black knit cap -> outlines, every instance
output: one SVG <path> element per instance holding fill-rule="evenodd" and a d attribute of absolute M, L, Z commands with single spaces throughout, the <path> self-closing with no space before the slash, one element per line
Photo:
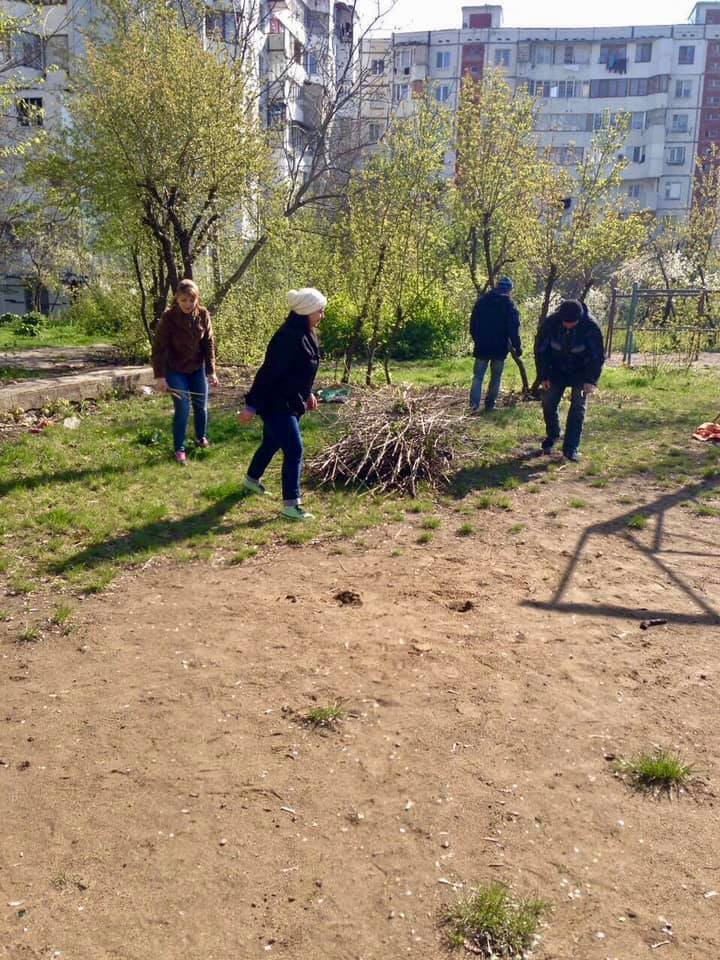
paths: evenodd
<path fill-rule="evenodd" d="M 567 323 L 575 323 L 581 321 L 583 314 L 583 307 L 579 300 L 564 300 L 557 309 L 557 315 L 560 320 Z"/>

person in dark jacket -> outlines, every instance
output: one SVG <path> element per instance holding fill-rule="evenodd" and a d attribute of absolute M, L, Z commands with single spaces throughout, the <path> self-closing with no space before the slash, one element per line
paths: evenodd
<path fill-rule="evenodd" d="M 215 345 L 211 320 L 208 311 L 201 305 L 199 287 L 191 280 L 184 279 L 178 284 L 172 306 L 163 313 L 154 336 L 152 354 L 152 362 L 157 390 L 171 392 L 174 406 L 173 437 L 176 462 L 186 465 L 185 439 L 191 403 L 192 404 L 197 447 L 208 447 L 207 429 L 208 417 L 208 379 L 213 386 L 218 386 L 215 365 Z"/>
<path fill-rule="evenodd" d="M 513 283 L 508 277 L 502 277 L 495 288 L 478 299 L 472 312 L 470 330 L 474 345 L 474 374 L 470 395 L 470 406 L 473 412 L 478 412 L 481 404 L 483 383 L 489 365 L 491 369 L 490 381 L 485 400 L 485 409 L 489 411 L 494 409 L 500 390 L 505 361 L 511 347 L 517 356 L 523 354 L 519 331 L 519 314 L 511 298 Z"/>
<path fill-rule="evenodd" d="M 543 410 L 547 434 L 542 444 L 543 451 L 550 453 L 561 432 L 558 410 L 560 402 L 567 388 L 571 388 L 571 400 L 563 443 L 563 454 L 570 461 L 579 461 L 579 448 L 585 418 L 587 397 L 595 391 L 604 365 L 604 345 L 601 330 L 584 305 L 575 299 L 562 302 L 556 312 L 547 317 L 542 326 L 537 347 L 538 375 L 543 387 Z"/>
<path fill-rule="evenodd" d="M 285 322 L 274 334 L 268 346 L 265 358 L 246 397 L 246 408 L 239 415 L 240 423 L 248 423 L 257 412 L 263 420 L 263 441 L 251 460 L 244 483 L 251 492 L 263 495 L 269 494 L 260 480 L 278 450 L 283 451 L 282 482 L 284 506 L 282 515 L 292 520 L 312 520 L 313 516 L 303 510 L 300 486 L 303 456 L 303 443 L 299 420 L 307 410 L 315 410 L 318 404 L 312 390 L 320 359 L 316 328 L 323 319 L 327 298 L 313 287 L 290 291 L 288 295 L 290 313 Z"/>

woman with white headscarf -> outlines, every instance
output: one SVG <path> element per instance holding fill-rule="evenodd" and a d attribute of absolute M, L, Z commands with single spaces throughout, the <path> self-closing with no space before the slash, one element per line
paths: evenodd
<path fill-rule="evenodd" d="M 317 400 L 312 391 L 320 359 L 316 329 L 323 318 L 327 301 L 326 297 L 313 287 L 288 292 L 290 312 L 285 322 L 276 332 L 269 343 L 264 360 L 246 397 L 246 407 L 239 415 L 240 423 L 249 423 L 257 412 L 263 422 L 263 440 L 252 459 L 244 482 L 247 489 L 259 495 L 269 495 L 261 479 L 274 456 L 280 449 L 283 453 L 282 482 L 284 507 L 282 512 L 286 518 L 298 521 L 312 520 L 313 516 L 303 510 L 300 486 L 303 457 L 303 443 L 299 420 L 305 412 L 317 409 Z"/>

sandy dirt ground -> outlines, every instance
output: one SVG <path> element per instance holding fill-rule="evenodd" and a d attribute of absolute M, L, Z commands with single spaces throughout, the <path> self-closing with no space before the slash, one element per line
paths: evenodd
<path fill-rule="evenodd" d="M 8 598 L 15 619 L 3 624 L 0 651 L 0 957 L 22 960 L 249 960 L 271 957 L 287 960 L 439 960 L 447 956 L 439 921 L 443 908 L 476 884 L 500 879 L 518 894 L 539 894 L 553 904 L 536 955 L 541 960 L 635 960 L 646 957 L 716 960 L 720 957 L 719 701 L 720 519 L 696 516 L 681 504 L 698 493 L 697 485 L 670 493 L 633 480 L 593 490 L 573 479 L 569 476 L 532 493 L 513 491 L 514 511 L 479 511 L 469 518 L 447 509 L 432 544 L 418 544 L 419 515 L 345 543 L 276 548 L 241 566 L 153 564 L 78 604 L 68 632 L 48 628 L 37 643 L 16 642 L 23 619 L 43 616 L 43 599 Z M 677 748 L 698 770 L 688 792 L 672 799 L 641 796 L 613 774 L 612 760 L 655 745 Z M 297 714 L 338 701 L 349 713 L 335 731 L 316 732 L 299 722 Z M 652 518 L 646 530 L 628 531 L 626 519 L 642 505 Z M 341 604 L 336 595 L 356 591 L 362 605 Z M 669 621 L 643 631 L 639 622 L 651 616 Z M 461 538 L 456 529 L 469 519 L 477 532 Z M 567 506 L 578 495 L 588 503 L 583 510 Z"/>

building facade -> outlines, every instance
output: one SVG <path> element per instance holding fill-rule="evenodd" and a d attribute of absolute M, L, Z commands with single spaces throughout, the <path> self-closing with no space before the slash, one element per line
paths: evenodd
<path fill-rule="evenodd" d="M 628 198 L 659 216 L 683 214 L 690 206 L 696 157 L 720 141 L 720 2 L 696 4 L 688 24 L 605 28 L 503 28 L 501 5 L 464 6 L 461 29 L 393 34 L 393 98 L 394 110 L 400 115 L 412 109 L 412 95 L 429 85 L 437 100 L 456 109 L 463 76 L 469 75 L 479 79 L 489 67 L 503 70 L 511 86 L 524 86 L 540 101 L 537 128 L 541 145 L 549 146 L 558 163 L 572 167 L 590 146 L 593 135 L 606 114 L 630 113 L 631 127 L 625 150 L 628 164 L 623 176 L 623 188 Z"/>

